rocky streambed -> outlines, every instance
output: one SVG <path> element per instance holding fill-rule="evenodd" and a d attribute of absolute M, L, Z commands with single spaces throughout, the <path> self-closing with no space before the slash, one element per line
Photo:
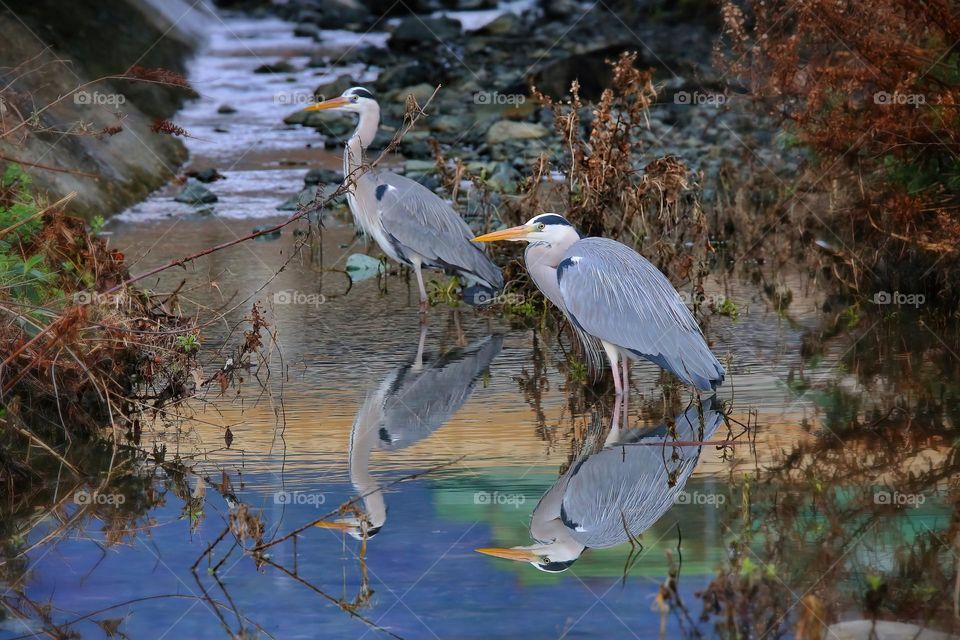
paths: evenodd
<path fill-rule="evenodd" d="M 347 7 L 336 3 L 291 2 L 269 11 L 258 8 L 223 18 L 223 26 L 213 23 L 209 43 L 192 68 L 190 79 L 202 96 L 179 113 L 175 121 L 194 137 L 185 139 L 192 156 L 185 170 L 186 184 L 174 184 L 123 214 L 128 218 L 214 213 L 223 217 L 267 217 L 312 201 L 318 192 L 339 181 L 341 145 L 355 125 L 348 115 L 301 111 L 308 103 L 363 84 L 376 93 L 382 109 L 381 131 L 371 150 L 383 149 L 401 125 L 409 96 L 422 105 L 433 96 L 428 113 L 401 141 L 391 167 L 435 189 L 439 188 L 434 143 L 449 163 L 460 159 L 472 176 L 482 176 L 488 187 L 507 196 L 515 194 L 542 154 L 554 159 L 563 156 L 563 142 L 554 134 L 553 112 L 530 98 L 530 86 L 561 100 L 575 79 L 585 99 L 596 99 L 611 77 L 609 62 L 623 51 L 639 51 L 638 66 L 652 68 L 659 98 L 649 111 L 649 126 L 640 133 L 649 153 L 636 161 L 639 176 L 647 162 L 670 153 L 682 159 L 709 201 L 724 163 L 747 155 L 768 166 L 792 168 L 795 161 L 785 160 L 755 116 L 737 108 L 735 97 L 720 90 L 724 78 L 709 64 L 717 23 L 713 12 L 647 11 L 577 2 L 543 3 L 520 0 L 505 3 L 465 2 L 455 9 L 427 3 L 414 7 L 420 14 L 390 13 L 372 3 Z M 583 126 L 589 125 L 590 109 L 583 110 Z"/>

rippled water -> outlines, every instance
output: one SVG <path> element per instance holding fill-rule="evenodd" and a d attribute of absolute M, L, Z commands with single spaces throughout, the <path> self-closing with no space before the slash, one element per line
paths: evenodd
<path fill-rule="evenodd" d="M 37 601 L 51 600 L 64 620 L 94 614 L 76 627 L 96 638 L 95 620 L 122 618 L 122 630 L 131 638 L 212 637 L 244 626 L 278 638 L 365 637 L 392 633 L 404 638 L 575 637 L 680 637 L 692 624 L 680 614 L 661 615 L 654 600 L 674 561 L 682 563 L 678 591 L 696 619 L 702 607 L 695 593 L 706 588 L 726 558 L 744 488 L 731 480 L 757 472 L 778 455 L 875 402 L 848 366 L 856 334 L 842 331 L 824 341 L 818 358 L 803 357 L 802 335 L 820 322 L 822 294 L 808 276 L 784 276 L 795 295 L 787 315 L 774 312 L 754 284 L 718 277 L 710 290 L 736 301 L 739 319 L 714 316 L 708 329 L 717 354 L 734 358 L 719 398 L 733 403 L 733 418 L 758 428 L 727 446 L 665 446 L 664 420 L 675 423 L 679 440 L 717 442 L 743 430 L 717 422 L 681 419 L 689 397 L 666 399 L 656 366 L 634 366 L 628 425 L 611 431 L 613 396 L 608 389 L 587 390 L 567 380 L 565 356 L 552 337 L 497 316 L 438 306 L 424 334 L 418 325 L 416 284 L 397 277 L 349 284 L 342 273 L 323 273 L 305 254 L 275 274 L 297 245 L 289 227 L 279 239 L 245 243 L 143 283 L 156 291 L 173 290 L 186 278 L 181 299 L 228 310 L 224 320 L 204 328 L 205 346 L 230 341 L 255 300 L 263 301 L 277 342 L 269 361 L 247 377 L 243 395 L 220 397 L 212 390 L 178 432 L 144 434 L 145 445 L 166 443 L 168 460 L 178 452 L 192 463 L 179 485 L 166 475 L 139 479 L 163 498 L 118 530 L 106 509 L 58 543 L 39 545 L 29 552 L 28 594 Z M 310 70 L 277 76 L 251 76 L 251 69 L 282 55 L 303 66 L 312 42 L 290 36 L 290 26 L 279 21 L 230 18 L 212 29 L 212 42 L 190 78 L 204 96 L 176 118 L 196 138 L 188 140 L 194 166 L 217 166 L 228 178 L 213 185 L 221 200 L 204 216 L 173 200 L 173 185 L 108 224 L 112 245 L 129 256 L 135 273 L 284 219 L 274 207 L 299 189 L 307 166 L 339 167 L 337 156 L 307 146 L 313 130 L 284 126 L 280 92 L 309 91 L 326 77 Z M 301 527 L 356 496 L 373 534 L 364 545 L 341 528 L 310 527 L 293 542 L 271 546 L 269 560 L 295 576 L 219 545 L 195 575 L 190 569 L 221 532 L 239 501 L 262 513 L 268 539 Z M 590 540 L 590 547 L 564 573 L 540 572 L 529 564 L 477 554 L 474 549 L 532 544 L 530 529 L 563 499 L 565 535 Z M 347 254 L 362 250 L 349 226 L 330 217 L 322 237 L 324 267 L 342 268 Z M 912 527 L 939 527 L 951 512 L 933 496 L 907 515 Z M 855 557 L 879 557 L 874 566 L 885 567 L 906 542 L 889 538 Z M 34 623 L 0 619 L 0 637 L 30 637 Z M 368 587 L 373 593 L 353 617 L 318 591 L 349 603 Z M 59 523 L 50 518 L 28 534 L 28 544 L 37 543 Z M 224 364 L 224 355 L 206 350 L 207 376 Z M 776 486 L 785 494 L 809 490 L 805 480 Z M 835 401 L 824 388 L 845 390 L 858 401 Z M 884 344 L 897 344 L 916 328 L 882 336 Z M 803 542 L 791 548 L 798 558 L 818 552 Z M 638 539 L 632 555 L 618 518 Z M 784 576 L 799 597 L 809 584 Z M 888 529 L 901 530 L 902 518 L 883 516 Z M 233 116 L 215 114 L 224 102 L 239 109 Z M 909 360 L 909 346 L 893 347 L 894 356 Z M 206 569 L 226 557 L 216 580 Z M 223 446 L 226 425 L 234 436 L 230 449 Z M 837 485 L 854 489 L 860 480 L 851 477 Z M 286 305 L 280 291 L 305 302 Z M 328 516 L 328 521 L 349 520 L 348 512 Z M 346 46 L 354 42 L 343 33 L 333 35 Z M 943 446 L 930 444 L 934 459 Z"/>

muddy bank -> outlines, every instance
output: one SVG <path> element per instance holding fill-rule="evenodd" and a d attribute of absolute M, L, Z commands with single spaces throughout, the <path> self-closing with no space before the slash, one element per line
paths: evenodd
<path fill-rule="evenodd" d="M 158 118 L 171 117 L 190 94 L 171 80 L 184 72 L 189 58 L 202 41 L 201 21 L 207 12 L 204 6 L 179 2 L 153 3 L 136 0 L 115 3 L 65 7 L 55 2 L 11 2 L 0 13 L 0 27 L 5 43 L 0 52 L 0 163 L 18 162 L 28 172 L 37 188 L 55 199 L 75 190 L 78 194 L 73 203 L 73 212 L 84 216 L 107 215 L 136 202 L 172 178 L 187 153 L 180 139 L 153 131 Z M 145 73 L 137 69 L 163 69 L 172 75 Z"/>

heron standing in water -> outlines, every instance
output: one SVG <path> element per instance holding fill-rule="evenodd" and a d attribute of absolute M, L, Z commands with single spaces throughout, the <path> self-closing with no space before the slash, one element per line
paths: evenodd
<path fill-rule="evenodd" d="M 663 273 L 636 251 L 619 242 L 604 238 L 583 238 L 566 219 L 556 213 L 544 213 L 533 218 L 525 224 L 473 238 L 475 243 L 504 240 L 528 242 L 524 257 L 528 273 L 541 292 L 567 316 L 589 350 L 593 338 L 600 341 L 609 360 L 618 397 L 628 390 L 629 360 L 644 358 L 675 374 L 680 380 L 702 392 L 713 391 L 725 378 L 725 370 L 710 350 L 696 321 L 676 290 Z M 622 378 L 618 370 L 622 360 Z"/>
<path fill-rule="evenodd" d="M 421 316 L 426 313 L 428 300 L 421 267 L 445 270 L 461 276 L 470 284 L 477 284 L 495 291 L 503 287 L 501 270 L 489 260 L 480 248 L 470 242 L 474 236 L 468 224 L 441 198 L 418 182 L 391 172 L 365 166 L 364 153 L 375 137 L 380 121 L 380 108 L 372 93 L 360 86 L 345 90 L 341 96 L 305 107 L 307 111 L 334 110 L 359 114 L 358 126 L 346 144 L 343 163 L 344 179 L 348 183 L 347 200 L 356 222 L 367 236 L 372 236 L 384 253 L 394 260 L 414 269 L 419 289 Z"/>

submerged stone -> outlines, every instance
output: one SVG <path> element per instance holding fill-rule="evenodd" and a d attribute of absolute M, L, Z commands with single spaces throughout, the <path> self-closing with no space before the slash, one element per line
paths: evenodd
<path fill-rule="evenodd" d="M 384 266 L 380 260 L 364 254 L 351 254 L 346 261 L 345 269 L 352 281 L 357 282 L 374 277 L 383 272 Z"/>

